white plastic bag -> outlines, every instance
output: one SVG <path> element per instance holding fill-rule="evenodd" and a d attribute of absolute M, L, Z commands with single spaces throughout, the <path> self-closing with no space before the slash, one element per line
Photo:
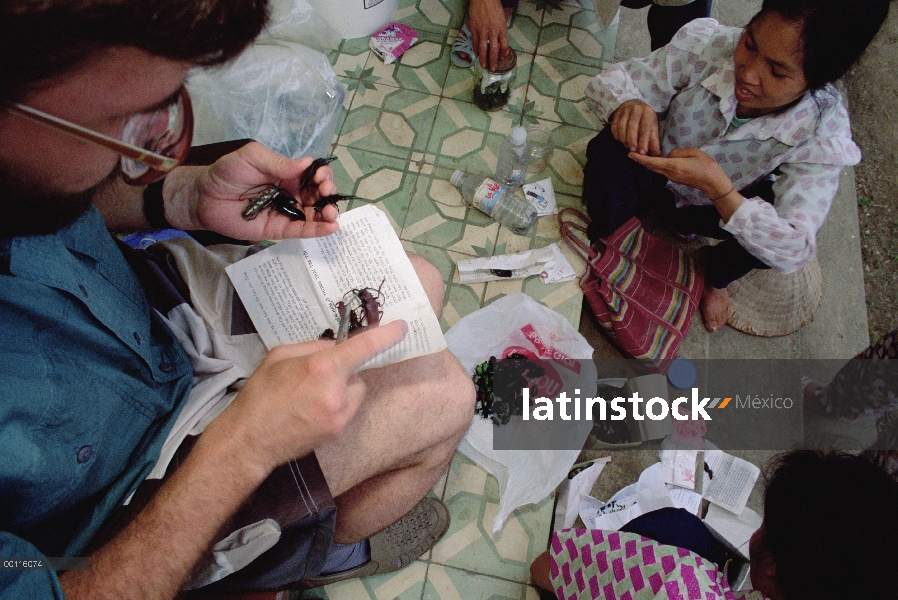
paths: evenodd
<path fill-rule="evenodd" d="M 506 340 L 520 338 L 519 333 L 530 326 L 539 334 L 540 344 L 554 348 L 575 359 L 582 359 L 577 384 L 583 397 L 594 396 L 596 391 L 596 368 L 591 359 L 593 350 L 582 335 L 571 326 L 563 316 L 540 304 L 525 294 L 513 294 L 504 297 L 484 308 L 462 318 L 445 335 L 447 346 L 470 374 L 474 367 L 505 350 Z M 496 477 L 499 485 L 500 499 L 499 509 L 493 522 L 493 531 L 498 532 L 508 517 L 517 507 L 542 501 L 565 479 L 592 427 L 592 422 L 584 421 L 576 428 L 577 450 L 494 450 L 493 445 L 494 428 L 492 422 L 475 415 L 471 427 L 459 446 L 459 451 Z M 571 438 L 571 424 L 566 423 L 564 434 Z M 512 427 L 512 422 L 501 427 Z"/>
<path fill-rule="evenodd" d="M 194 144 L 206 144 L 238 139 L 250 138 L 262 143 L 278 153 L 293 158 L 305 156 L 323 157 L 328 154 L 333 143 L 337 118 L 346 92 L 324 54 L 298 44 L 284 42 L 275 44 L 258 44 L 251 46 L 233 62 L 219 68 L 198 70 L 191 73 L 187 86 L 193 100 L 195 123 Z"/>
<path fill-rule="evenodd" d="M 272 0 L 269 4 L 271 11 L 271 16 L 265 29 L 255 43 L 288 42 L 301 44 L 326 54 L 337 48 L 341 40 L 340 35 L 318 11 L 305 0 Z"/>

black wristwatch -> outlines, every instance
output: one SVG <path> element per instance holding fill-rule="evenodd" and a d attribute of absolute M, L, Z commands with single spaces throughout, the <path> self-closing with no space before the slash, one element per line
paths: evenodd
<path fill-rule="evenodd" d="M 143 195 L 143 209 L 145 217 L 154 229 L 171 229 L 172 225 L 166 220 L 164 212 L 164 204 L 162 192 L 164 179 L 146 186 Z"/>

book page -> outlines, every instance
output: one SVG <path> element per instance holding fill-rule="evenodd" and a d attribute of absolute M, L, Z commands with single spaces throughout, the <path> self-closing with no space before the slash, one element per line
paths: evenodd
<path fill-rule="evenodd" d="M 741 514 L 758 477 L 761 471 L 757 466 L 719 450 L 710 450 L 705 452 L 704 460 L 705 465 L 702 496 L 710 502 L 728 510 L 737 515 Z"/>
<path fill-rule="evenodd" d="M 227 267 L 226 271 L 264 343 L 269 350 L 279 345 L 314 340 L 328 327 L 335 328 L 336 319 L 329 319 L 314 291 L 312 281 L 302 256 L 295 250 L 291 252 L 288 247 L 280 248 L 281 245 L 289 245 L 291 241 L 285 241 Z"/>
<path fill-rule="evenodd" d="M 327 328 L 338 330 L 337 305 L 347 293 L 364 288 L 379 290 L 382 312 L 381 324 L 404 318 L 408 324 L 408 333 L 401 343 L 367 363 L 363 368 L 371 368 L 442 350 L 446 347 L 438 321 L 424 290 L 399 239 L 384 213 L 371 204 L 343 213 L 338 219 L 340 230 L 326 237 L 286 240 L 228 267 L 227 271 L 251 318 L 267 347 L 314 340 Z"/>

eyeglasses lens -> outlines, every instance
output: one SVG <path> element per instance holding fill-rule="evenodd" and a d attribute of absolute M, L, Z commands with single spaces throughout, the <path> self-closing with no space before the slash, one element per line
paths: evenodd
<path fill-rule="evenodd" d="M 154 112 L 137 114 L 129 120 L 123 133 L 123 141 L 154 153 L 181 161 L 186 157 L 192 140 L 193 126 L 192 112 L 190 100 L 185 88 L 178 96 L 175 102 Z M 136 183 L 147 183 L 161 178 L 164 174 L 144 164 L 123 156 L 121 160 L 122 171 L 126 179 Z"/>

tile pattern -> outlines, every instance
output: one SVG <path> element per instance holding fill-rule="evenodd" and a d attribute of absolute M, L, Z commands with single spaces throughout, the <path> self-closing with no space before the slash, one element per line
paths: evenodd
<path fill-rule="evenodd" d="M 471 103 L 473 71 L 454 66 L 449 59 L 452 44 L 465 19 L 467 0 L 401 0 L 395 19 L 416 28 L 420 40 L 392 65 L 386 65 L 368 49 L 367 39 L 344 40 L 329 59 L 347 89 L 333 152 L 340 159 L 331 165 L 339 191 L 358 196 L 348 208 L 371 202 L 386 212 L 406 249 L 424 257 L 439 269 L 448 285 L 440 323 L 445 331 L 462 317 L 506 294 L 524 291 L 579 325 L 582 297 L 576 280 L 547 286 L 536 279 L 461 285 L 455 264 L 460 260 L 541 247 L 560 240 L 555 217 L 540 217 L 527 236 L 516 236 L 477 210 L 467 208 L 448 178 L 457 167 L 486 174 L 494 172 L 499 145 L 514 125 L 542 124 L 553 131 L 555 149 L 545 171 L 528 176 L 528 182 L 551 177 L 561 206 L 579 206 L 586 145 L 599 126 L 583 100 L 586 81 L 613 58 L 617 22 L 604 32 L 597 30 L 590 0 L 522 0 L 509 28 L 509 43 L 518 53 L 517 73 L 508 107 L 487 114 Z M 431 552 L 399 572 L 349 581 L 297 594 L 293 598 L 438 600 L 477 598 L 538 600 L 540 594 L 529 583 L 529 563 L 546 547 L 551 519 L 553 498 L 515 511 L 499 534 L 492 534 L 491 522 L 498 508 L 497 480 L 457 453 L 446 477 L 431 491 L 448 505 L 453 520 L 446 536 Z M 573 266 L 584 267 L 570 251 L 562 248 Z"/>
<path fill-rule="evenodd" d="M 448 472 L 430 493 L 442 499 L 449 509 L 452 521 L 446 535 L 432 550 L 410 565 L 396 572 L 340 582 L 316 589 L 293 593 L 294 600 L 384 600 L 389 599 L 412 600 L 454 600 L 474 598 L 489 598 L 495 600 L 539 600 L 539 592 L 529 581 L 529 565 L 535 557 L 546 549 L 550 531 L 553 499 L 547 498 L 537 505 L 524 507 L 512 514 L 499 534 L 492 534 L 492 521 L 498 509 L 498 485 L 495 479 L 462 455 L 456 454 Z"/>
<path fill-rule="evenodd" d="M 452 43 L 465 19 L 466 0 L 401 0 L 395 19 L 410 25 L 418 31 L 419 41 L 394 63 L 387 65 L 367 48 L 367 38 L 342 41 L 329 60 L 348 89 L 333 153 L 341 159 L 332 165 L 339 190 L 360 196 L 349 207 L 371 201 L 386 211 L 404 244 L 438 263 L 449 288 L 441 324 L 447 329 L 461 317 L 507 293 L 525 291 L 565 316 L 576 326 L 579 322 L 582 296 L 576 283 L 544 285 L 536 279 L 464 286 L 457 282 L 455 261 L 543 246 L 559 239 L 554 217 L 541 217 L 528 237 L 515 236 L 476 210 L 466 208 L 457 190 L 447 181 L 457 167 L 485 174 L 494 172 L 500 143 L 515 125 L 541 124 L 553 130 L 555 149 L 545 172 L 530 176 L 529 181 L 552 176 L 556 191 L 574 205 L 579 203 L 586 145 L 600 125 L 585 103 L 583 91 L 589 78 L 613 57 L 617 22 L 605 31 L 598 31 L 590 1 L 526 0 L 520 4 L 509 27 L 509 41 L 518 54 L 517 74 L 508 106 L 496 112 L 484 112 L 471 103 L 473 70 L 457 68 L 449 61 Z"/>

